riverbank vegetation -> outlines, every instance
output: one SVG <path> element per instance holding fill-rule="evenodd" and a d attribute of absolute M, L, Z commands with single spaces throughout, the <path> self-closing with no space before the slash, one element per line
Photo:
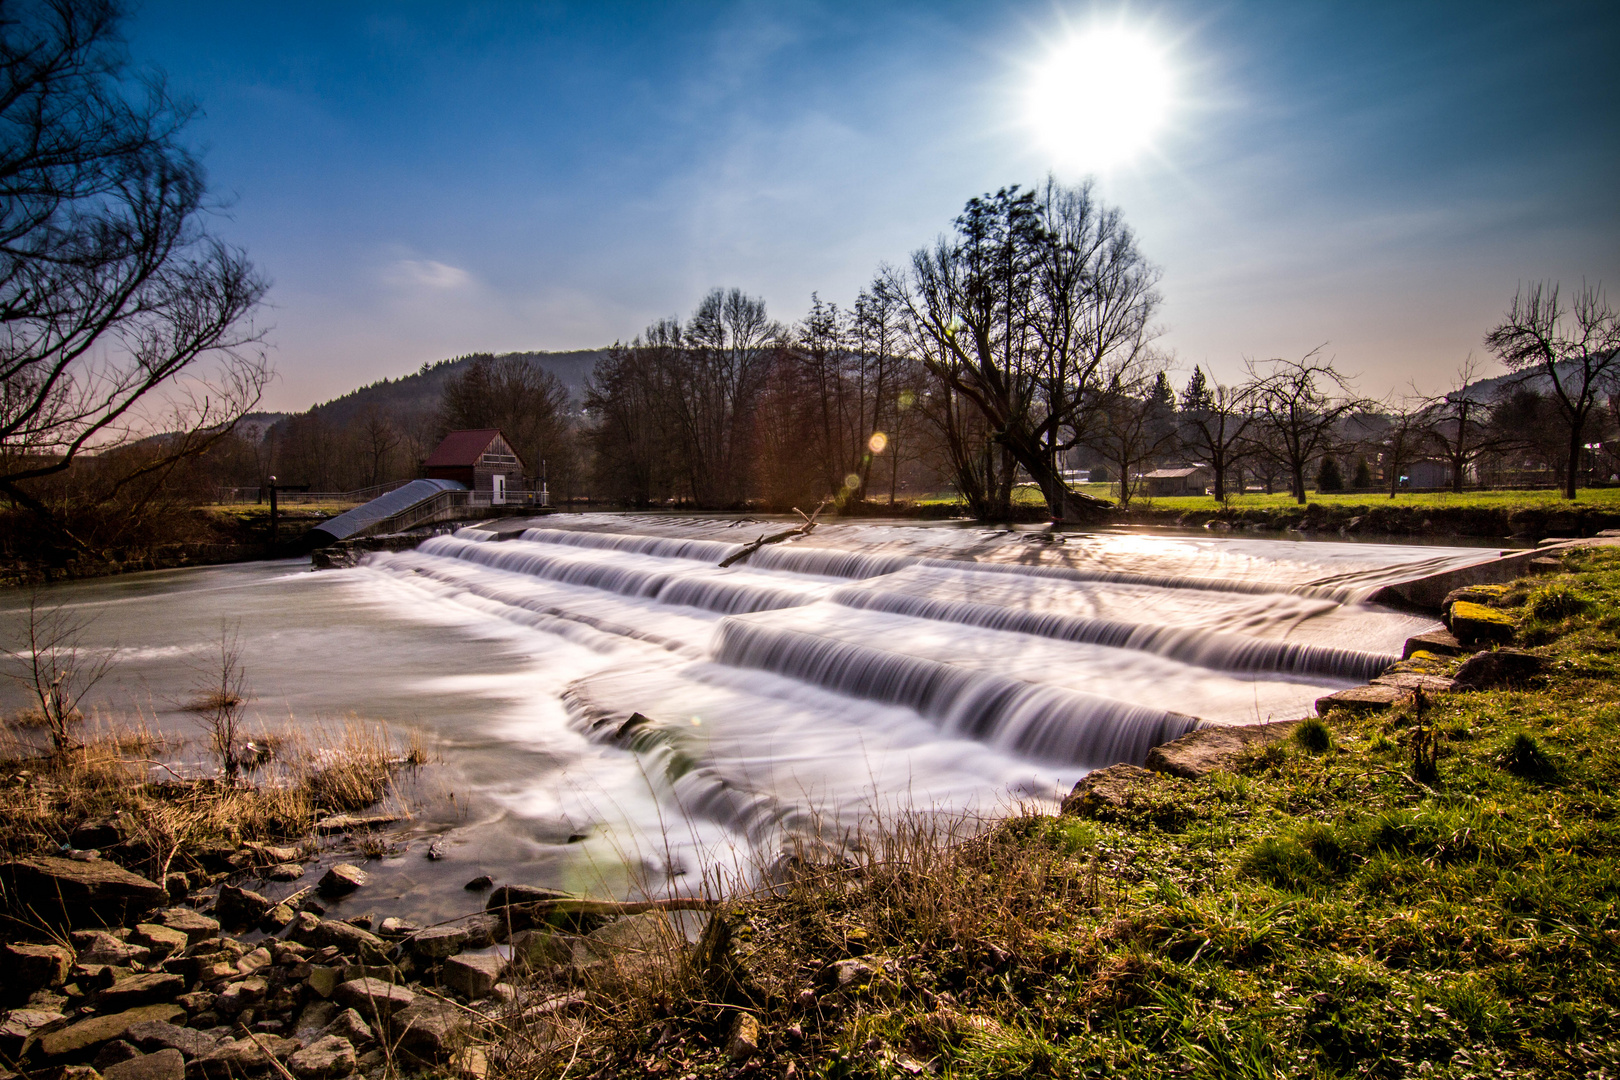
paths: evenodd
<path fill-rule="evenodd" d="M 595 993 L 585 1019 L 555 1031 L 550 1055 L 535 1056 L 533 1037 L 488 1049 L 494 1073 L 585 1076 L 837 1076 L 1598 1076 L 1620 1056 L 1620 921 L 1616 914 L 1620 827 L 1620 556 L 1605 550 L 1568 553 L 1563 574 L 1517 584 L 1496 601 L 1519 621 L 1522 640 L 1550 662 L 1543 685 L 1446 695 L 1370 716 L 1332 712 L 1322 724 L 1267 743 L 1199 781 L 1160 776 L 1078 815 L 1017 814 L 964 842 L 940 845 L 938 829 L 904 820 L 864 839 L 846 863 L 805 862 L 781 887 L 730 903 L 679 979 Z"/>

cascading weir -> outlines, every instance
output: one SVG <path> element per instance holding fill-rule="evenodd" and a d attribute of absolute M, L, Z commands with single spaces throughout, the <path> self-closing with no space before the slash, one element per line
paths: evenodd
<path fill-rule="evenodd" d="M 719 628 L 713 656 L 722 664 L 767 671 L 851 696 L 909 708 L 937 722 L 949 733 L 982 741 L 1025 756 L 1090 767 L 1126 762 L 1141 763 L 1151 748 L 1194 730 L 1201 722 L 1195 717 L 1060 688 L 1029 683 L 934 661 L 794 631 L 770 628 L 728 619 Z"/>

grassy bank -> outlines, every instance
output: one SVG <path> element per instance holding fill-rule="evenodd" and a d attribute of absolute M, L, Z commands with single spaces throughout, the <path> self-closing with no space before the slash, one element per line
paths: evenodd
<path fill-rule="evenodd" d="M 1437 735 L 1437 777 L 1414 769 L 1414 744 L 1423 742 L 1412 705 L 1369 717 L 1330 714 L 1326 745 L 1307 737 L 1274 742 L 1201 781 L 1160 778 L 1091 817 L 1017 816 L 959 844 L 941 844 L 928 826 L 897 823 L 865 843 L 849 865 L 809 867 L 776 892 L 736 901 L 725 914 L 729 945 L 711 933 L 682 976 L 648 989 L 600 988 L 587 1015 L 538 1060 L 529 1041 L 490 1048 L 496 1072 L 679 1077 L 733 1074 L 727 1039 L 757 1033 L 747 1068 L 765 1075 L 867 1076 L 1605 1076 L 1620 1054 L 1620 552 L 1571 553 L 1563 575 L 1517 586 L 1504 602 L 1521 623 L 1521 640 L 1552 661 L 1545 686 L 1444 696 L 1429 707 L 1422 730 Z"/>

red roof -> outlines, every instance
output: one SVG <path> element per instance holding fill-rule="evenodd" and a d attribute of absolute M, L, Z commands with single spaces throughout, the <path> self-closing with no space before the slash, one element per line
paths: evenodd
<path fill-rule="evenodd" d="M 488 447 L 501 432 L 497 429 L 473 429 L 450 432 L 424 462 L 425 467 L 454 467 L 475 465 Z"/>

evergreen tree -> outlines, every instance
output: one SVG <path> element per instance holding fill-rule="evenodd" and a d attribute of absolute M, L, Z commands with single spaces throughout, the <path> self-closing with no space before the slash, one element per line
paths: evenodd
<path fill-rule="evenodd" d="M 1364 456 L 1358 456 L 1352 487 L 1359 489 L 1367 489 L 1372 487 L 1374 482 L 1372 471 L 1368 459 Z"/>
<path fill-rule="evenodd" d="M 1183 393 L 1181 401 L 1181 410 L 1186 413 L 1196 413 L 1209 409 L 1212 403 L 1212 394 L 1208 387 L 1206 377 L 1200 367 L 1196 366 Z"/>
<path fill-rule="evenodd" d="M 1317 477 L 1316 489 L 1319 493 L 1343 491 L 1344 486 L 1343 478 L 1337 460 L 1331 455 L 1326 455 L 1322 458 Z"/>

